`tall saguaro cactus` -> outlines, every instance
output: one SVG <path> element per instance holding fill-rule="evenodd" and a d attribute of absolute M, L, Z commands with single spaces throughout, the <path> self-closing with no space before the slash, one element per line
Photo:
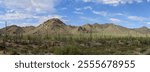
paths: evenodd
<path fill-rule="evenodd" d="M 5 23 L 5 28 L 3 38 L 3 49 L 7 48 L 6 47 L 7 37 L 7 20 Z"/>
<path fill-rule="evenodd" d="M 4 43 L 5 48 L 6 48 L 6 44 L 8 35 L 7 30 L 7 21 L 5 21 L 5 32 Z"/>

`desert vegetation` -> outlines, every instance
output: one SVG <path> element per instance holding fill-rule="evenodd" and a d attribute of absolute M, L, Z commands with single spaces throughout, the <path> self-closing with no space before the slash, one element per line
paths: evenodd
<path fill-rule="evenodd" d="M 48 36 L 43 37 L 37 36 L 24 36 L 20 37 L 14 36 L 8 36 L 6 40 L 1 36 L 0 47 L 1 54 L 14 55 L 37 55 L 50 55 L 54 54 L 59 55 L 122 55 L 126 54 L 129 55 L 150 54 L 150 38 L 148 37 L 116 37 L 106 36 L 96 37 L 86 36 L 83 35 L 79 36 L 68 36 L 63 35 L 65 36 L 52 36 L 46 37 Z"/>
<path fill-rule="evenodd" d="M 78 27 L 74 26 L 69 26 L 65 24 L 61 21 L 57 19 L 51 19 L 36 27 L 31 27 L 33 26 L 27 27 L 19 27 L 15 25 L 11 26 L 7 26 L 7 24 L 5 28 L 0 29 L 0 54 L 9 55 L 146 55 L 150 54 L 150 31 L 149 29 L 144 27 L 142 28 L 134 29 L 130 29 L 112 24 L 103 24 L 105 25 L 95 24 L 91 25 L 89 24 L 82 26 Z"/>

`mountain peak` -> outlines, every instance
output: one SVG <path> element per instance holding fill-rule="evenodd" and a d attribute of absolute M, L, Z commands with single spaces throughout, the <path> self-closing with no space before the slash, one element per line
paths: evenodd
<path fill-rule="evenodd" d="M 55 29 L 53 28 L 63 27 L 67 25 L 61 21 L 61 20 L 57 18 L 53 18 L 51 19 L 50 19 L 46 21 L 42 24 L 39 26 L 41 27 Z"/>
<path fill-rule="evenodd" d="M 10 25 L 12 26 L 8 26 L 2 29 L 8 28 L 7 29 L 13 28 L 17 29 L 15 28 L 22 28 L 16 25 Z"/>
<path fill-rule="evenodd" d="M 150 29 L 148 27 L 144 26 L 142 27 L 140 28 L 142 29 Z"/>
<path fill-rule="evenodd" d="M 11 25 L 11 27 L 19 27 L 16 25 Z"/>
<path fill-rule="evenodd" d="M 10 25 L 12 26 L 8 26 L 6 27 L 1 29 L 1 34 L 4 34 L 7 30 L 8 34 L 12 35 L 10 34 L 19 34 L 24 32 L 22 28 L 22 27 L 15 25 Z M 6 30 L 6 28 L 7 28 L 7 29 Z"/>
<path fill-rule="evenodd" d="M 61 20 L 57 18 L 53 18 L 48 20 L 55 21 L 61 21 Z"/>
<path fill-rule="evenodd" d="M 46 24 L 60 24 L 65 25 L 60 19 L 56 18 L 51 18 L 53 19 L 50 19 L 44 22 Z"/>

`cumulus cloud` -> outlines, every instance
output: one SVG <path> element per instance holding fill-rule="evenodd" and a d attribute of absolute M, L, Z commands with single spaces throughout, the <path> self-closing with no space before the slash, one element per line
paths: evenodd
<path fill-rule="evenodd" d="M 79 15 L 84 14 L 83 12 L 75 11 L 73 12 L 76 14 L 81 14 Z"/>
<path fill-rule="evenodd" d="M 135 16 L 128 16 L 128 19 L 138 21 L 142 21 L 146 19 L 147 18 Z"/>
<path fill-rule="evenodd" d="M 32 18 L 35 17 L 29 14 L 22 13 L 16 12 L 12 13 L 7 13 L 3 15 L 0 15 L 0 19 L 3 20 L 19 20 L 28 18 Z"/>
<path fill-rule="evenodd" d="M 4 21 L 0 21 L 0 24 L 4 24 Z"/>
<path fill-rule="evenodd" d="M 116 18 L 110 18 L 109 20 L 116 23 L 117 22 L 121 22 L 121 20 Z"/>
<path fill-rule="evenodd" d="M 1 2 L 3 6 L 4 5 L 7 9 L 13 9 L 18 11 L 21 10 L 21 11 L 24 10 L 22 11 L 35 12 L 41 12 L 46 11 L 51 12 L 55 11 L 55 8 L 54 8 L 56 4 L 57 0 L 12 0 L 14 1 L 10 0 L 4 0 Z"/>
<path fill-rule="evenodd" d="M 56 18 L 60 19 L 65 22 L 69 21 L 65 19 L 67 17 L 65 16 L 57 15 L 53 15 L 41 16 L 35 15 L 27 14 L 16 12 L 14 13 L 8 13 L 4 15 L 0 15 L 1 22 L 0 23 L 5 21 L 9 21 L 8 22 L 11 26 L 13 20 L 13 25 L 15 23 L 17 25 L 22 26 L 35 25 L 35 26 L 42 23 L 47 20 L 52 18 Z M 36 22 L 31 22 L 34 20 L 36 20 Z M 18 22 L 15 22 L 16 21 Z"/>
<path fill-rule="evenodd" d="M 115 6 L 122 4 L 126 4 L 139 3 L 143 2 L 145 0 L 83 0 L 83 2 L 92 2 L 96 3 L 107 4 Z M 148 3 L 150 0 L 147 0 Z"/>
<path fill-rule="evenodd" d="M 29 22 L 32 22 L 36 20 L 36 22 L 35 21 L 34 24 L 35 26 L 35 23 L 37 24 L 41 23 L 45 18 L 46 20 L 54 17 L 55 16 L 56 18 L 56 15 L 53 15 L 53 13 L 57 12 L 55 8 L 56 5 L 58 4 L 59 0 L 12 0 L 14 1 L 10 0 L 1 0 L 0 3 L 0 7 L 6 8 L 5 9 L 5 13 L 3 10 L 4 14 L 0 14 L 0 17 L 1 21 L 8 21 L 10 23 L 20 23 L 20 25 L 32 24 L 27 21 L 29 20 L 33 20 Z M 41 14 L 43 15 L 40 15 Z"/>
<path fill-rule="evenodd" d="M 150 22 L 144 22 L 149 25 L 150 25 Z"/>
<path fill-rule="evenodd" d="M 91 10 L 93 14 L 100 15 L 105 17 L 109 17 L 120 16 L 125 16 L 125 14 L 121 13 L 112 13 L 105 11 L 99 11 Z"/>
<path fill-rule="evenodd" d="M 91 2 L 93 0 L 82 0 L 85 2 Z"/>
<path fill-rule="evenodd" d="M 85 11 L 87 9 L 91 10 L 94 9 L 90 6 L 88 6 L 84 7 Z"/>
<path fill-rule="evenodd" d="M 90 6 L 86 6 L 82 8 L 75 8 L 76 11 L 87 10 L 92 10 L 94 9 Z"/>
<path fill-rule="evenodd" d="M 100 12 L 92 10 L 94 11 L 91 11 L 95 14 L 103 16 L 107 16 L 108 14 L 108 13 L 104 11 L 100 11 Z"/>
<path fill-rule="evenodd" d="M 92 11 L 94 9 L 90 6 L 86 6 L 82 8 L 75 8 L 75 11 L 73 13 L 77 14 L 81 14 L 79 15 L 84 14 L 83 10 L 88 10 Z"/>
<path fill-rule="evenodd" d="M 81 8 L 75 8 L 76 11 L 81 11 L 83 9 Z"/>
<path fill-rule="evenodd" d="M 46 16 L 37 16 L 38 20 L 39 18 L 39 23 L 42 23 L 47 20 L 53 18 L 57 18 L 63 21 L 64 22 L 68 22 L 70 20 L 64 19 L 68 16 L 55 15 L 50 15 Z"/>

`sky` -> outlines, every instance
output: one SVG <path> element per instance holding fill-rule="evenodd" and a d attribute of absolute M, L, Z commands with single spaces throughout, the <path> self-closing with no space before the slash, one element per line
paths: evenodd
<path fill-rule="evenodd" d="M 53 18 L 58 18 L 68 25 L 79 26 L 86 24 L 92 24 L 97 23 L 101 24 L 110 23 L 115 23 L 113 24 L 119 25 L 130 28 L 136 28 L 140 27 L 145 26 L 150 28 L 150 0 L 0 0 L 0 28 L 4 27 L 5 21 L 7 21 L 8 25 L 12 25 L 14 24 L 20 26 L 37 26 L 47 20 Z"/>

